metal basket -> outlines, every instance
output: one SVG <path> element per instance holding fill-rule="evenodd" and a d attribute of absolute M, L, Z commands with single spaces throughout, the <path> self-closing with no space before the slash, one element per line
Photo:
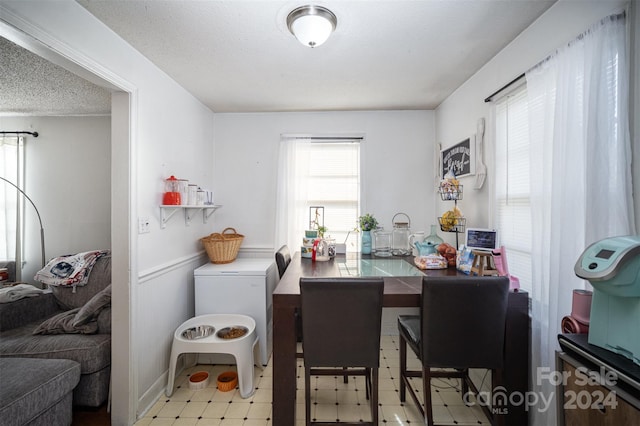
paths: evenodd
<path fill-rule="evenodd" d="M 453 186 L 453 185 L 447 188 L 439 187 L 438 190 L 443 201 L 457 201 L 463 199 L 463 185 L 459 185 Z"/>
<path fill-rule="evenodd" d="M 438 220 L 440 225 L 440 229 L 444 232 L 449 232 L 464 233 L 466 224 L 466 218 L 461 217 L 450 219 L 452 218 L 448 218 L 438 217 Z"/>

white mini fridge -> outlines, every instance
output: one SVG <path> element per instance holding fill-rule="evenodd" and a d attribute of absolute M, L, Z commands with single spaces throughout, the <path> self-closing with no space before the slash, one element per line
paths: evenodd
<path fill-rule="evenodd" d="M 194 270 L 195 290 L 195 315 L 224 313 L 231 314 L 242 314 L 250 316 L 255 320 L 259 339 L 260 361 L 263 365 L 267 365 L 272 349 L 272 293 L 278 282 L 278 275 L 275 261 L 270 259 L 248 258 L 238 258 L 234 262 L 226 264 L 217 264 L 209 263 Z"/>

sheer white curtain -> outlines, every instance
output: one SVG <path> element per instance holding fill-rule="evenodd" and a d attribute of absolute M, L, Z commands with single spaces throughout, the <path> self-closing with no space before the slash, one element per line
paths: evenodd
<path fill-rule="evenodd" d="M 0 235 L 2 238 L 0 245 L 0 260 L 15 260 L 19 246 L 19 242 L 17 235 L 19 224 L 18 219 L 20 210 L 23 204 L 22 199 L 18 192 L 13 187 L 0 180 Z M 23 169 L 22 165 L 23 157 L 23 143 L 22 138 L 11 136 L 0 136 L 0 176 L 21 187 L 23 180 Z"/>
<path fill-rule="evenodd" d="M 277 197 L 275 249 L 279 248 L 282 244 L 287 244 L 293 253 L 301 244 L 301 238 L 304 234 L 304 230 L 308 228 L 308 212 L 296 205 L 296 200 L 303 200 L 308 190 L 310 165 L 312 160 L 311 147 L 311 138 L 290 138 L 282 137 L 279 148 Z"/>
<path fill-rule="evenodd" d="M 611 236 L 635 233 L 631 184 L 631 156 L 628 123 L 628 75 L 625 18 L 622 14 L 608 17 L 597 23 L 568 45 L 559 49 L 550 57 L 526 73 L 529 112 L 532 224 L 532 389 L 546 396 L 553 395 L 555 390 L 547 380 L 538 380 L 537 367 L 555 368 L 554 354 L 562 317 L 570 313 L 572 290 L 585 287 L 586 283 L 575 276 L 573 267 L 582 251 L 592 242 Z M 556 422 L 555 404 L 543 413 L 532 407 L 533 425 L 550 425 Z"/>

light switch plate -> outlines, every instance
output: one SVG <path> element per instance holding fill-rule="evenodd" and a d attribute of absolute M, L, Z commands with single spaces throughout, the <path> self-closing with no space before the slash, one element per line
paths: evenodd
<path fill-rule="evenodd" d="M 139 217 L 138 222 L 138 233 L 141 234 L 150 233 L 150 221 L 148 217 Z"/>

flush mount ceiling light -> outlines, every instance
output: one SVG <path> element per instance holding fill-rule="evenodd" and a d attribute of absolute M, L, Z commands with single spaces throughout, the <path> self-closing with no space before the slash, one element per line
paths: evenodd
<path fill-rule="evenodd" d="M 337 17 L 329 10 L 321 6 L 307 5 L 296 8 L 287 16 L 287 25 L 291 33 L 304 45 L 313 48 L 321 45 L 325 42 L 336 27 L 337 23 Z"/>

